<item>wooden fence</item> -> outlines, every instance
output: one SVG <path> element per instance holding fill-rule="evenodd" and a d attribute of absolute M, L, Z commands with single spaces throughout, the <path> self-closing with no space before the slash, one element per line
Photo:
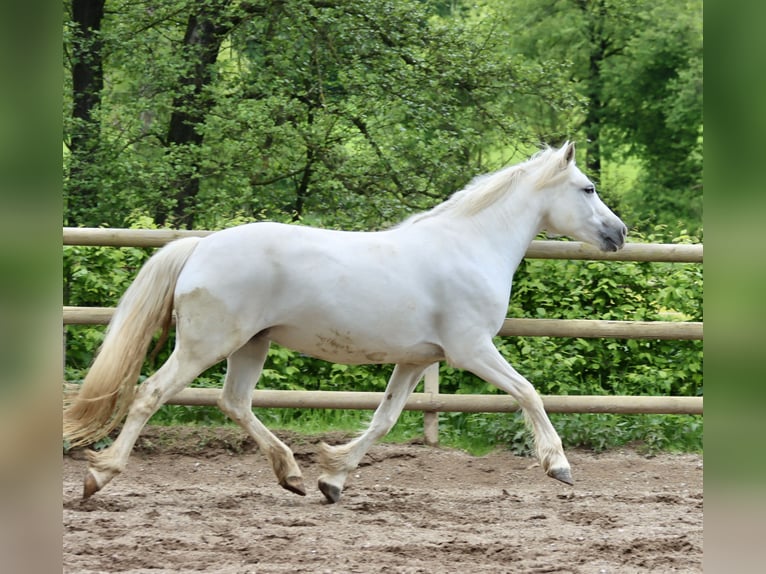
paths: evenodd
<path fill-rule="evenodd" d="M 499 336 L 539 336 L 562 337 L 694 340 L 703 340 L 703 323 L 697 322 L 571 320 L 507 318 L 499 332 Z M 703 263 L 703 244 L 628 244 L 619 252 L 602 252 L 580 242 L 533 241 L 526 254 L 526 258 Z M 633 396 L 571 396 L 542 396 L 548 412 L 703 414 L 703 397 Z M 404 409 L 424 411 L 424 431 L 426 442 L 433 444 L 438 442 L 438 412 L 509 412 L 518 410 L 518 404 L 508 395 L 439 395 L 438 363 L 426 369 L 423 393 L 412 393 Z M 298 408 L 375 409 L 382 399 L 384 393 L 324 391 L 291 391 L 255 390 L 252 405 L 262 407 Z M 63 228 L 63 245 L 130 247 L 159 247 L 180 237 L 209 235 L 212 231 Z M 97 307 L 63 307 L 63 324 L 108 324 L 114 308 Z M 217 389 L 188 388 L 173 397 L 168 404 L 191 405 L 214 405 L 221 391 Z"/>

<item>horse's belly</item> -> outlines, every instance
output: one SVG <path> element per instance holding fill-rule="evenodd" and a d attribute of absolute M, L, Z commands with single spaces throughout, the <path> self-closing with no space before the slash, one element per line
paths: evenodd
<path fill-rule="evenodd" d="M 396 342 L 386 341 L 379 338 L 356 335 L 337 329 L 332 329 L 317 331 L 287 327 L 274 327 L 268 330 L 268 337 L 278 344 L 307 355 L 331 362 L 351 364 L 412 363 L 429 363 L 445 359 L 441 346 L 426 342 L 419 342 L 406 346 Z"/>

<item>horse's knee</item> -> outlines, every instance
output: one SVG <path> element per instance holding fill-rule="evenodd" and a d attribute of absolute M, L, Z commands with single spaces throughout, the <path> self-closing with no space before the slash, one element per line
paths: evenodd
<path fill-rule="evenodd" d="M 245 425 L 253 416 L 249 400 L 231 396 L 225 390 L 217 400 L 217 407 L 234 421 L 241 425 Z"/>
<path fill-rule="evenodd" d="M 224 392 L 216 401 L 218 408 L 225 414 L 231 418 L 236 422 L 240 422 L 243 420 L 242 415 L 238 410 L 236 405 Z"/>

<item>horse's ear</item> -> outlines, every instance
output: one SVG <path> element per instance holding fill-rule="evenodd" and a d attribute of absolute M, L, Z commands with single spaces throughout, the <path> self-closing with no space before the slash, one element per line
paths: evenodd
<path fill-rule="evenodd" d="M 575 155 L 575 146 L 574 142 L 566 142 L 564 146 L 564 151 L 563 155 L 562 168 L 565 168 L 574 161 Z"/>

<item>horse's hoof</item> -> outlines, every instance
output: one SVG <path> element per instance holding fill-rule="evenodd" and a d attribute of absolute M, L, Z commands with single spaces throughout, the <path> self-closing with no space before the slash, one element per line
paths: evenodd
<path fill-rule="evenodd" d="M 571 472 L 569 468 L 558 468 L 556 469 L 551 469 L 547 474 L 551 477 L 571 486 L 574 484 L 572 477 Z"/>
<path fill-rule="evenodd" d="M 327 501 L 332 504 L 336 503 L 340 498 L 342 490 L 336 486 L 320 480 L 318 485 L 320 490 L 324 495 Z"/>
<path fill-rule="evenodd" d="M 88 471 L 85 478 L 84 482 L 83 495 L 82 499 L 86 499 L 95 494 L 100 488 L 95 477 L 90 471 Z"/>
<path fill-rule="evenodd" d="M 279 482 L 280 486 L 285 489 L 301 496 L 306 496 L 306 491 L 302 477 L 298 476 L 290 476 L 283 479 Z"/>

